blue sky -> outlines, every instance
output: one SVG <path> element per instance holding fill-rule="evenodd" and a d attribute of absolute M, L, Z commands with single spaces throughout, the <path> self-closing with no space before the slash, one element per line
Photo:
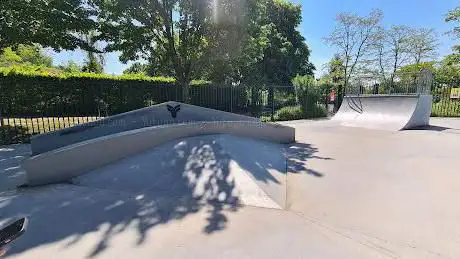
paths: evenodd
<path fill-rule="evenodd" d="M 306 39 L 308 45 L 312 51 L 310 59 L 317 68 L 316 75 L 321 75 L 323 64 L 327 62 L 335 53 L 335 49 L 326 45 L 323 41 L 322 38 L 328 35 L 334 28 L 336 14 L 342 12 L 352 12 L 361 15 L 367 15 L 374 7 L 382 10 L 384 14 L 383 25 L 387 27 L 394 25 L 407 25 L 413 27 L 433 28 L 438 32 L 440 45 L 439 50 L 440 57 L 451 53 L 451 48 L 454 42 L 450 37 L 444 34 L 451 29 L 453 25 L 444 22 L 444 17 L 447 12 L 459 5 L 458 0 L 365 0 L 291 0 L 292 2 L 301 4 L 303 21 L 299 29 L 302 34 Z M 106 61 L 105 72 L 112 74 L 120 74 L 128 65 L 119 62 L 117 53 L 111 53 L 105 55 Z M 49 52 L 53 56 L 55 64 L 65 63 L 69 60 L 72 59 L 79 63 L 83 62 L 84 56 L 81 51 L 64 51 L 60 53 Z"/>

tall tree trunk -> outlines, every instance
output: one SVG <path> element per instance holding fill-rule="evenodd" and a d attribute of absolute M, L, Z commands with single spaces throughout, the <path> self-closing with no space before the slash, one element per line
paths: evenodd
<path fill-rule="evenodd" d="M 190 93 L 190 83 L 188 82 L 183 82 L 181 83 L 182 91 L 182 99 L 184 103 L 189 103 L 191 102 Z"/>

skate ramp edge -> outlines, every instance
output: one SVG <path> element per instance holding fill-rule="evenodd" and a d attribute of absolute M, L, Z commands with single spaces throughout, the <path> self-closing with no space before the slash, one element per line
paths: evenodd
<path fill-rule="evenodd" d="M 152 126 L 190 122 L 207 121 L 260 121 L 256 118 L 207 108 L 171 101 L 111 116 L 91 122 L 80 124 L 72 127 L 38 135 L 31 138 L 32 155 L 36 155 L 83 141 L 121 132 Z M 167 106 L 174 107 L 179 106 L 180 108 L 173 117 Z"/>
<path fill-rule="evenodd" d="M 425 126 L 429 125 L 429 121 L 432 110 L 432 95 L 420 95 L 414 112 L 413 112 L 411 117 L 409 121 L 404 127 L 403 129 L 408 129 Z"/>
<path fill-rule="evenodd" d="M 202 135 L 219 134 L 226 134 L 284 144 L 295 142 L 295 130 L 294 128 L 273 123 L 266 123 L 246 121 L 219 121 L 217 122 L 204 122 L 177 124 L 163 125 L 138 129 L 105 136 L 81 142 L 28 158 L 24 161 L 23 166 L 27 174 L 27 183 L 29 186 L 47 184 L 65 181 L 107 164 L 142 152 L 172 140 L 180 138 Z"/>
<path fill-rule="evenodd" d="M 340 122 L 344 126 L 358 127 L 374 129 L 391 130 L 398 131 L 428 125 L 431 112 L 432 99 L 432 95 L 387 95 L 367 96 L 345 96 L 338 112 L 331 120 Z"/>

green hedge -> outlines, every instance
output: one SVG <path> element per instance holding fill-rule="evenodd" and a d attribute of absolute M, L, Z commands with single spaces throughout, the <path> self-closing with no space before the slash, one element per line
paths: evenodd
<path fill-rule="evenodd" d="M 440 102 L 434 103 L 433 103 L 431 116 L 434 117 L 460 117 L 460 101 L 458 100 L 441 100 Z"/>
<path fill-rule="evenodd" d="M 167 101 L 182 101 L 182 88 L 176 85 L 174 79 L 161 77 L 156 78 L 141 76 L 112 76 L 81 73 L 52 76 L 48 74 L 39 75 L 32 73 L 18 73 L 10 69 L 8 73 L 0 71 L 0 111 L 3 115 L 20 117 L 49 116 L 61 115 L 70 116 L 102 116 L 115 114 Z M 249 105 L 249 90 L 244 87 L 217 87 L 205 81 L 193 81 L 190 90 L 191 104 L 228 111 L 239 112 L 247 112 Z"/>
<path fill-rule="evenodd" d="M 28 132 L 26 128 L 19 126 L 14 126 L 16 127 L 5 125 L 0 125 L 0 145 L 7 145 L 19 143 L 29 143 L 31 134 L 29 133 Z"/>
<path fill-rule="evenodd" d="M 301 106 L 288 106 L 282 108 L 277 111 L 276 112 L 274 116 L 275 121 L 280 121 L 297 120 L 302 119 L 304 118 L 304 114 Z"/>
<path fill-rule="evenodd" d="M 307 119 L 325 117 L 327 116 L 327 110 L 325 106 L 318 104 L 314 104 L 311 109 L 305 111 L 303 107 L 299 105 L 297 106 L 290 106 L 284 107 L 276 111 L 274 118 L 275 121 L 285 121 L 292 120 Z"/>

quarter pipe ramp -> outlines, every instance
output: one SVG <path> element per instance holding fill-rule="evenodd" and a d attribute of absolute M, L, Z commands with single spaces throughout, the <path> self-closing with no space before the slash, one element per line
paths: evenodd
<path fill-rule="evenodd" d="M 339 110 L 332 120 L 340 122 L 343 126 L 349 126 L 389 130 L 403 130 L 428 125 L 431 112 L 432 102 L 432 95 L 361 95 L 359 96 L 345 96 Z"/>

